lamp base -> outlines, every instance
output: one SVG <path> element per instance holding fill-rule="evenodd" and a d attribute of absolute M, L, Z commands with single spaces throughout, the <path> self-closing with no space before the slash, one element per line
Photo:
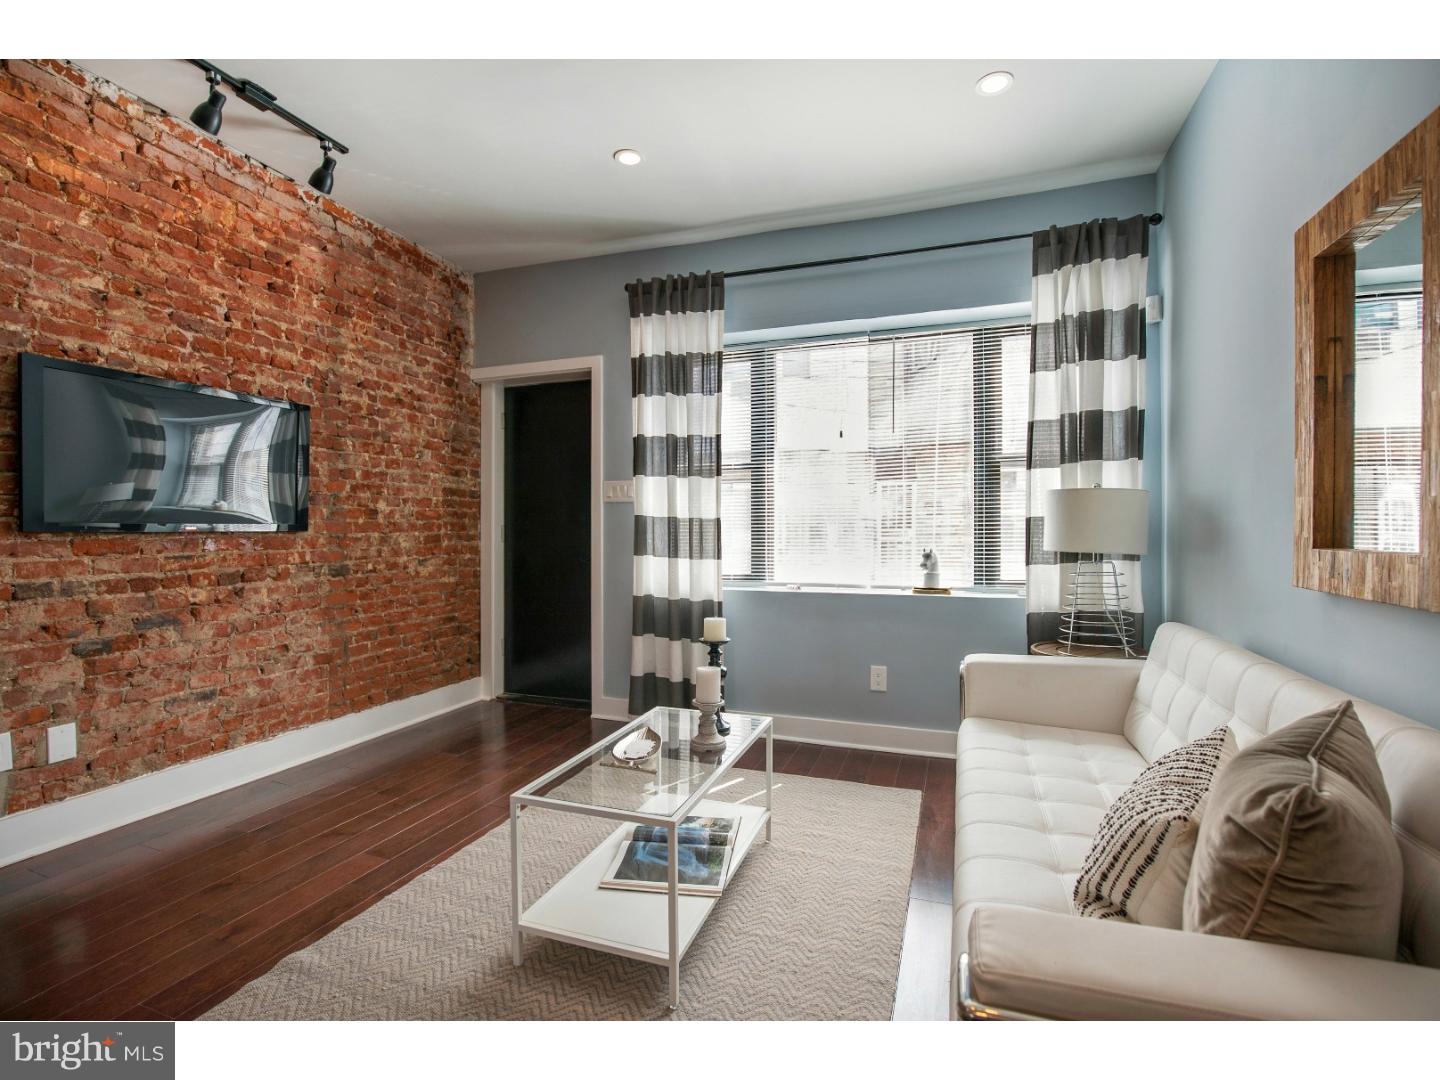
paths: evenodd
<path fill-rule="evenodd" d="M 1060 655 L 1076 655 L 1079 649 L 1110 649 L 1126 657 L 1139 656 L 1138 621 L 1134 613 L 1123 606 L 1128 597 L 1122 589 L 1119 573 L 1114 561 L 1092 553 L 1090 558 L 1078 561 L 1072 574 L 1067 604 L 1061 613 L 1058 640 Z"/>

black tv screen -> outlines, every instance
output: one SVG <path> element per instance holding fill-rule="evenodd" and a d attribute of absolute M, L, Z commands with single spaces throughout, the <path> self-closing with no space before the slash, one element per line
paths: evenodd
<path fill-rule="evenodd" d="M 173 532 L 180 531 L 297 531 L 307 529 L 309 414 L 307 406 L 25 353 L 20 356 L 21 528 L 28 532 L 79 531 Z"/>

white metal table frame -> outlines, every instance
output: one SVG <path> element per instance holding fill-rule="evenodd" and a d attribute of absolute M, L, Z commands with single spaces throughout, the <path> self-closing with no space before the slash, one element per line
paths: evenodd
<path fill-rule="evenodd" d="M 744 714 L 760 722 L 729 760 L 725 760 L 670 816 L 632 810 L 581 804 L 531 793 L 577 766 L 592 760 L 597 753 L 647 724 L 648 713 L 633 720 L 615 732 L 510 795 L 512 923 L 512 963 L 521 966 L 523 934 L 547 937 L 588 948 L 595 948 L 668 967 L 668 1008 L 678 1008 L 680 985 L 679 900 L 677 841 L 678 828 L 692 809 L 734 765 L 763 733 L 766 747 L 766 787 L 764 829 L 767 843 L 771 838 L 773 798 L 773 718 Z M 520 810 L 526 805 L 618 821 L 655 826 L 666 829 L 668 854 L 668 956 L 665 961 L 609 943 L 603 945 L 522 925 L 522 848 Z"/>

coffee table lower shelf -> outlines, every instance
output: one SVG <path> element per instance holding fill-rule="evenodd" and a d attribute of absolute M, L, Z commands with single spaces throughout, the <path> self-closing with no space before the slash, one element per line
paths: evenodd
<path fill-rule="evenodd" d="M 522 914 L 518 926 L 521 933 L 544 937 L 662 965 L 669 965 L 667 893 L 600 888 L 600 883 L 608 870 L 619 845 L 633 833 L 634 825 L 620 826 Z M 762 831 L 771 813 L 763 807 L 701 799 L 689 813 L 698 816 L 724 815 L 738 818 L 737 847 L 731 863 L 727 886 Z M 681 895 L 678 899 L 678 935 L 680 956 L 685 954 L 710 912 L 723 897 Z"/>

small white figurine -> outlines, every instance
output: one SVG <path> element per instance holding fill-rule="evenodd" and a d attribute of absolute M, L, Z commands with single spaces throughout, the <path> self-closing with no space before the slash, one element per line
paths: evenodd
<path fill-rule="evenodd" d="M 932 548 L 927 548 L 923 550 L 920 568 L 924 571 L 923 588 L 930 589 L 940 589 L 939 561 Z"/>

